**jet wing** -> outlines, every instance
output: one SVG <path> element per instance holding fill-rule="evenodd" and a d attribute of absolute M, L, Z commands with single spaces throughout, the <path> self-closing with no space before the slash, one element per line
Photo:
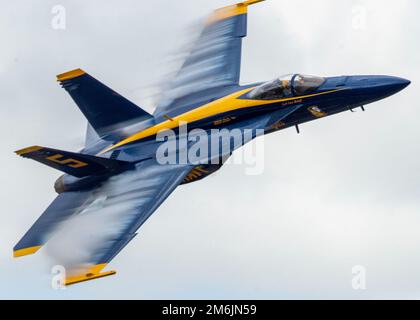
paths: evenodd
<path fill-rule="evenodd" d="M 80 197 L 80 207 L 63 212 L 76 213 L 68 219 L 69 215 L 64 216 L 60 207 L 50 209 L 48 215 L 25 235 L 23 244 L 27 247 L 37 249 L 32 252 L 19 249 L 23 246 L 16 247 L 15 256 L 33 253 L 45 242 L 42 232 L 49 231 L 59 223 L 59 229 L 49 241 L 46 251 L 56 262 L 66 268 L 66 284 L 68 285 L 114 274 L 114 271 L 102 272 L 102 269 L 136 236 L 137 231 L 150 216 L 184 179 L 192 168 L 187 165 L 159 165 L 155 160 L 151 159 L 136 165 L 134 169 L 112 177 L 103 184 Z M 76 193 L 64 193 L 58 197 L 70 197 Z M 88 195 L 91 200 L 86 203 L 81 203 Z M 67 219 L 63 223 L 63 218 Z"/>
<path fill-rule="evenodd" d="M 260 2 L 265 0 L 249 0 L 237 4 L 221 8 L 213 12 L 208 18 L 202 31 L 200 36 L 193 46 L 191 51 L 178 73 L 173 80 L 165 90 L 162 98 L 155 112 L 155 116 L 169 115 L 174 117 L 174 111 L 202 100 L 204 96 L 208 95 L 208 91 L 215 88 L 234 85 L 238 85 L 240 76 L 242 38 L 246 36 L 247 32 L 247 10 L 249 5 Z"/>

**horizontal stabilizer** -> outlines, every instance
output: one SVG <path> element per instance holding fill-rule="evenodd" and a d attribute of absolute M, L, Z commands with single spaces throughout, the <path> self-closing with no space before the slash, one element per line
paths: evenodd
<path fill-rule="evenodd" d="M 57 79 L 65 90 L 69 93 L 84 115 L 100 137 L 104 137 L 115 134 L 122 127 L 138 122 L 150 119 L 152 116 L 148 113 L 133 103 L 91 76 L 81 69 L 78 69 L 58 75 Z"/>
<path fill-rule="evenodd" d="M 100 175 L 108 173 L 114 173 L 126 167 L 131 163 L 122 161 L 97 157 L 95 156 L 77 153 L 36 146 L 31 147 L 16 151 L 17 154 L 25 158 L 29 158 L 66 173 L 79 178 L 94 175 Z"/>

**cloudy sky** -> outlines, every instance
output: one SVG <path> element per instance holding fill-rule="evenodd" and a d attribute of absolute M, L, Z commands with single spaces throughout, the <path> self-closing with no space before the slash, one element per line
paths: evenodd
<path fill-rule="evenodd" d="M 1 155 L 0 298 L 94 299 L 99 298 L 179 299 L 188 298 L 276 299 L 289 298 L 420 298 L 420 162 L 419 89 L 420 75 L 418 1 L 348 0 L 343 1 L 269 0 L 250 9 L 248 36 L 243 45 L 242 83 L 269 80 L 281 74 L 300 72 L 325 76 L 359 74 L 387 74 L 411 79 L 412 85 L 400 94 L 367 107 L 367 112 L 346 113 L 303 125 L 299 136 L 291 129 L 265 137 L 264 173 L 256 176 L 246 175 L 246 165 L 231 165 L 204 181 L 179 188 L 142 228 L 140 234 L 110 265 L 119 275 L 56 291 L 51 288 L 51 262 L 42 249 L 38 254 L 17 260 L 12 258 L 12 247 L 54 198 L 53 183 L 60 173 L 34 162 L 18 158 L 12 151 L 31 145 L 41 145 L 75 151 L 82 147 L 86 121 L 66 92 L 55 81 L 56 74 L 80 67 L 147 110 L 153 111 L 157 84 L 164 82 L 180 62 L 176 58 L 193 32 L 198 21 L 214 8 L 234 3 L 230 0 L 88 1 L 81 0 L 39 1 L 22 0 L 12 1 L 0 0 L 0 32 L 2 43 L 0 54 Z M 63 31 L 52 28 L 52 10 L 58 4 L 66 9 L 66 27 Z M 353 266 L 363 266 L 366 271 L 366 290 L 353 290 Z"/>

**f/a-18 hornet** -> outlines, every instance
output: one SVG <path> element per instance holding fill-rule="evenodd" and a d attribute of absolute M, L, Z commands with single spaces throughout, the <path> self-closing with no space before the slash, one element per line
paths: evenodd
<path fill-rule="evenodd" d="M 216 10 L 207 19 L 199 36 L 182 66 L 162 95 L 154 113 L 150 114 L 103 84 L 81 69 L 70 71 L 57 76 L 57 80 L 70 95 L 88 121 L 85 146 L 80 152 L 71 152 L 36 146 L 17 151 L 18 155 L 35 160 L 65 173 L 55 182 L 55 189 L 58 195 L 55 199 L 14 248 L 14 256 L 19 257 L 35 253 L 64 228 L 66 223 L 75 217 L 92 216 L 88 243 L 82 248 L 73 248 L 84 253 L 77 262 L 70 260 L 65 281 L 67 285 L 115 274 L 115 271 L 102 271 L 106 266 L 136 235 L 138 230 L 167 197 L 180 185 L 198 181 L 217 171 L 234 151 L 258 136 L 257 131 L 268 134 L 292 127 L 299 129 L 299 124 L 358 108 L 393 95 L 409 85 L 410 81 L 401 78 L 388 76 L 348 76 L 326 77 L 293 74 L 281 76 L 273 80 L 244 85 L 239 84 L 242 40 L 247 35 L 247 14 L 249 6 L 264 0 L 249 0 Z M 159 148 L 171 138 L 159 139 L 160 134 L 173 131 L 176 140 L 185 134 L 184 126 L 188 133 L 198 129 L 210 136 L 216 132 L 230 135 L 227 143 L 219 145 L 216 153 L 209 152 L 198 155 L 199 161 L 177 161 L 173 163 L 161 163 Z M 188 138 L 186 147 L 177 142 L 175 151 L 168 149 L 161 155 L 178 157 L 192 143 Z M 112 217 L 110 225 L 106 228 L 98 227 L 107 215 Z M 74 246 L 78 246 L 78 236 L 74 235 Z M 251 131 L 255 134 L 245 136 L 245 131 Z"/>

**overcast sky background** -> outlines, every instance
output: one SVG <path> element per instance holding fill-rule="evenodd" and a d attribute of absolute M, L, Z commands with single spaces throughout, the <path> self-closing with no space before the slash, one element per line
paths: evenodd
<path fill-rule="evenodd" d="M 367 107 L 367 112 L 347 113 L 302 125 L 300 136 L 291 129 L 266 137 L 264 173 L 257 176 L 245 175 L 246 165 L 230 165 L 205 181 L 181 187 L 164 203 L 142 228 L 139 235 L 108 267 L 118 271 L 117 276 L 89 282 L 60 291 L 51 289 L 51 262 L 42 249 L 38 254 L 20 259 L 12 259 L 12 249 L 15 244 L 54 198 L 53 183 L 60 173 L 38 163 L 17 157 L 12 151 L 32 145 L 41 145 L 75 151 L 82 147 L 86 121 L 66 92 L 54 81 L 57 74 L 80 67 L 147 110 L 153 112 L 152 85 L 165 80 L 165 75 L 176 67 L 173 58 L 180 50 L 196 22 L 214 8 L 234 3 L 229 0 L 90 1 L 77 0 L 59 1 L 0 1 L 0 34 L 2 41 L 0 53 L 0 107 L 2 146 L 1 150 L 0 298 L 94 299 L 99 298 L 177 299 L 224 298 L 240 299 L 325 298 L 420 298 L 420 126 L 419 91 L 420 75 L 418 1 L 349 0 L 345 1 L 270 0 L 250 8 L 248 36 L 243 45 L 242 83 L 268 80 L 282 74 L 299 72 L 325 76 L 359 74 L 387 74 L 411 79 L 412 85 L 400 94 Z M 365 266 L 367 271 L 367 291 L 352 290 L 352 268 L 355 264 Z M 51 29 L 52 9 L 57 3 L 66 7 L 67 30 Z"/>

